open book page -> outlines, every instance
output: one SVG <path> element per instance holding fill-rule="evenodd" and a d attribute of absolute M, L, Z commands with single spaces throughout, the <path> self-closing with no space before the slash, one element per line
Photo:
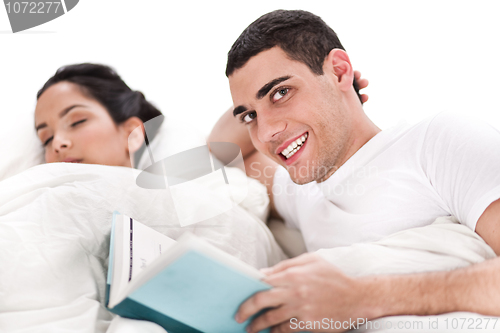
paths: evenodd
<path fill-rule="evenodd" d="M 129 223 L 130 229 L 130 253 L 131 257 L 129 275 L 129 280 L 136 278 L 138 274 L 142 272 L 147 266 L 177 242 L 164 235 L 132 219 L 132 224 Z"/>
<path fill-rule="evenodd" d="M 166 267 L 190 251 L 194 251 L 202 253 L 210 258 L 252 278 L 260 281 L 265 275 L 255 268 L 223 251 L 217 248 L 200 238 L 186 231 L 178 240 L 175 245 L 169 248 L 168 252 L 149 266 L 147 270 L 129 283 L 123 292 L 124 296 L 130 294 L 150 279 L 157 275 Z M 194 271 L 197 268 L 193 267 Z"/>
<path fill-rule="evenodd" d="M 113 282 L 108 307 L 113 307 L 142 285 L 158 274 L 174 261 L 191 251 L 199 252 L 220 263 L 247 276 L 259 280 L 265 276 L 255 268 L 226 253 L 203 240 L 189 233 L 183 234 L 177 242 L 143 224 L 121 214 L 116 220 L 115 251 L 115 264 L 113 268 Z"/>
<path fill-rule="evenodd" d="M 109 303 L 111 308 L 125 297 L 124 290 L 126 290 L 128 284 L 139 276 L 145 269 L 149 265 L 176 242 L 168 237 L 140 223 L 125 215 L 117 215 L 114 228 L 115 231 L 113 269 L 113 275 Z"/>

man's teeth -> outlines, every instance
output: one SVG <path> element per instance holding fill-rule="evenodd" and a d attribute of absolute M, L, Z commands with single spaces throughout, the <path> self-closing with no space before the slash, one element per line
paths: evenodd
<path fill-rule="evenodd" d="M 280 153 L 288 159 L 292 157 L 302 146 L 303 144 L 306 140 L 308 136 L 308 134 L 307 133 L 302 136 L 293 142 L 286 148 Z"/>

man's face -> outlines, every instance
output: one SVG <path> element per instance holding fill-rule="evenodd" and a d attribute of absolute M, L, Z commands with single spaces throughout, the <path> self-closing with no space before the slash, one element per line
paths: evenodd
<path fill-rule="evenodd" d="M 344 97 L 338 86 L 338 78 L 326 61 L 323 75 L 318 76 L 311 71 L 307 65 L 294 60 L 290 60 L 281 48 L 275 47 L 253 57 L 241 68 L 235 71 L 229 78 L 230 87 L 237 118 L 246 124 L 252 141 L 257 150 L 266 155 L 286 168 L 295 184 L 304 184 L 313 181 L 324 181 L 345 161 L 344 157 L 352 140 L 353 120 Z"/>

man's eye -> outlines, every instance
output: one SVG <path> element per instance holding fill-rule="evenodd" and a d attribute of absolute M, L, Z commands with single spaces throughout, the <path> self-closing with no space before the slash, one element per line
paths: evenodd
<path fill-rule="evenodd" d="M 244 123 L 248 123 L 252 121 L 252 120 L 256 118 L 256 113 L 257 112 L 253 111 L 248 113 L 242 118 L 244 119 L 242 119 Z"/>
<path fill-rule="evenodd" d="M 275 102 L 279 100 L 285 96 L 288 93 L 289 89 L 290 88 L 281 88 L 277 90 L 273 96 L 273 102 Z"/>
<path fill-rule="evenodd" d="M 48 145 L 53 138 L 54 137 L 51 137 L 45 141 L 43 145 L 44 147 Z"/>
<path fill-rule="evenodd" d="M 86 119 L 85 119 L 78 121 L 70 125 L 73 126 L 71 127 L 77 126 L 77 125 L 82 123 L 86 121 Z"/>

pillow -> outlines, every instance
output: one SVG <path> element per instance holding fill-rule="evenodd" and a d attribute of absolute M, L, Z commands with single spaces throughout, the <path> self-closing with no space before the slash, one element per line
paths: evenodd
<path fill-rule="evenodd" d="M 44 155 L 44 150 L 42 145 L 36 135 L 34 127 L 34 118 L 32 112 L 25 113 L 9 119 L 4 123 L 0 133 L 0 139 L 2 143 L 0 163 L 0 181 L 10 177 L 34 166 L 45 162 Z"/>

